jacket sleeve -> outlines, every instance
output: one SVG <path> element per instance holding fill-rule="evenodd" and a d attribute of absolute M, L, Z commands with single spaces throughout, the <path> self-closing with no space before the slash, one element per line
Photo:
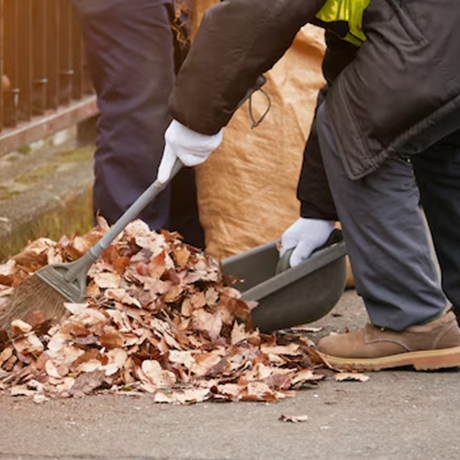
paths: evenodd
<path fill-rule="evenodd" d="M 327 83 L 320 91 L 318 95 L 316 110 L 309 137 L 305 147 L 302 167 L 296 195 L 301 203 L 301 217 L 334 220 L 339 220 L 331 193 L 322 158 L 316 124 L 316 111 L 326 98 L 329 89 L 339 74 L 355 59 L 358 48 L 326 31 L 326 51 L 323 62 L 323 73 Z"/>
<path fill-rule="evenodd" d="M 191 129 L 204 134 L 214 134 L 227 124 L 240 103 L 252 88 L 257 86 L 257 78 L 272 67 L 282 56 L 289 47 L 300 28 L 313 19 L 326 0 L 225 0 L 207 10 L 195 38 L 194 42 L 177 78 L 176 84 L 170 99 L 171 113 L 174 118 Z"/>
<path fill-rule="evenodd" d="M 315 112 L 315 116 L 312 123 L 310 134 L 305 147 L 302 166 L 297 191 L 297 197 L 301 203 L 300 216 L 306 218 L 311 218 L 333 220 L 338 220 L 337 214 L 324 167 L 319 142 L 316 126 L 316 112 L 318 108 L 323 102 L 327 93 L 328 87 L 326 84 L 319 93 Z"/>

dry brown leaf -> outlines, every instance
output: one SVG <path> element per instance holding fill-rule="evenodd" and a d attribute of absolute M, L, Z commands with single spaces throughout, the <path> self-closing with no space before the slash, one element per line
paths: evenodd
<path fill-rule="evenodd" d="M 223 355 L 222 351 L 216 350 L 215 351 L 206 353 L 198 353 L 194 356 L 195 360 L 195 364 L 192 366 L 191 371 L 197 375 L 202 376 L 208 373 L 211 368 L 218 364 L 221 360 Z"/>
<path fill-rule="evenodd" d="M 96 371 L 80 374 L 75 380 L 72 386 L 69 391 L 71 395 L 79 397 L 83 396 L 90 393 L 97 388 L 103 383 L 105 375 L 103 371 Z"/>
<path fill-rule="evenodd" d="M 111 350 L 107 353 L 108 363 L 104 366 L 100 368 L 105 372 L 106 377 L 112 375 L 119 371 L 126 363 L 128 358 L 128 354 L 123 350 L 119 348 Z"/>
<path fill-rule="evenodd" d="M 185 351 L 171 350 L 169 353 L 169 361 L 173 364 L 180 364 L 184 366 L 187 370 L 191 371 L 196 364 L 196 360 L 193 356 L 191 351 Z"/>
<path fill-rule="evenodd" d="M 105 315 L 100 311 L 94 308 L 90 307 L 84 310 L 80 313 L 73 315 L 71 319 L 68 320 L 71 322 L 78 323 L 87 327 L 91 327 L 97 325 L 107 323 L 108 321 Z"/>
<path fill-rule="evenodd" d="M 192 316 L 193 322 L 192 320 L 193 327 L 197 330 L 201 331 L 206 332 L 212 336 L 216 336 L 220 334 L 222 327 L 222 320 L 220 314 L 216 313 L 208 313 L 205 309 L 201 309 L 193 311 Z"/>
<path fill-rule="evenodd" d="M 243 385 L 233 384 L 221 384 L 223 385 L 218 385 L 217 388 L 218 393 L 232 400 L 236 400 L 240 398 L 239 397 L 244 387 Z"/>
<path fill-rule="evenodd" d="M 190 298 L 185 298 L 182 303 L 181 306 L 181 312 L 182 316 L 186 317 L 190 317 L 191 316 L 193 312 L 193 307 Z"/>
<path fill-rule="evenodd" d="M 174 402 L 181 404 L 192 404 L 202 402 L 209 398 L 208 397 L 210 390 L 208 389 L 203 389 L 198 388 L 194 389 L 190 389 L 182 391 L 178 391 L 174 392 Z"/>
<path fill-rule="evenodd" d="M 146 269 L 148 270 L 146 274 L 151 279 L 160 279 L 163 275 L 167 269 L 171 268 L 170 264 L 168 260 L 168 255 L 163 249 L 159 254 L 150 259 L 146 265 Z M 162 290 L 158 288 L 162 285 L 150 285 L 150 290 L 153 290 L 155 293 Z"/>
<path fill-rule="evenodd" d="M 137 307 L 142 308 L 138 300 L 132 297 L 127 293 L 125 289 L 109 289 L 105 291 L 105 297 L 110 300 L 115 300 L 123 304 L 128 305 L 132 305 Z"/>
<path fill-rule="evenodd" d="M 305 370 L 298 371 L 294 377 L 292 379 L 292 384 L 296 385 L 294 384 L 309 382 L 321 380 L 325 378 L 325 376 L 320 374 L 314 374 L 312 370 L 310 369 L 303 369 Z"/>
<path fill-rule="evenodd" d="M 148 383 L 152 385 L 157 388 L 161 388 L 168 387 L 174 384 L 176 381 L 175 375 L 171 372 L 164 370 L 158 362 L 153 360 L 147 360 L 143 362 L 141 368 L 144 375 Z"/>
<path fill-rule="evenodd" d="M 4 298 L 8 297 L 13 294 L 14 290 L 14 288 L 13 287 L 1 284 L 0 285 L 0 298 Z M 0 276 L 1 278 L 1 274 Z"/>
<path fill-rule="evenodd" d="M 210 307 L 212 307 L 216 305 L 219 299 L 219 294 L 217 290 L 214 287 L 208 288 L 205 293 L 205 298 L 206 304 Z"/>
<path fill-rule="evenodd" d="M 231 335 L 231 344 L 234 345 L 241 341 L 246 340 L 253 335 L 253 334 L 246 332 L 244 324 L 239 324 L 238 322 L 234 322 L 234 323 Z"/>
<path fill-rule="evenodd" d="M 66 302 L 65 301 L 64 306 L 71 314 L 76 315 L 82 313 L 89 307 L 89 303 L 72 303 Z"/>
<path fill-rule="evenodd" d="M 106 310 L 106 314 L 112 319 L 113 323 L 117 326 L 119 331 L 123 333 L 128 333 L 132 332 L 132 327 L 128 316 L 124 311 L 116 310 Z"/>
<path fill-rule="evenodd" d="M 356 381 L 365 382 L 369 380 L 369 376 L 359 373 L 339 373 L 334 375 L 335 380 L 339 382 L 346 381 Z"/>
<path fill-rule="evenodd" d="M 3 363 L 7 361 L 12 356 L 13 352 L 13 348 L 11 347 L 6 347 L 0 354 L 0 368 L 3 364 Z"/>
<path fill-rule="evenodd" d="M 62 377 L 57 366 L 54 364 L 52 360 L 48 360 L 47 362 L 46 360 L 45 367 L 46 373 L 51 377 L 53 377 L 59 379 Z"/>
<path fill-rule="evenodd" d="M 171 404 L 175 402 L 174 397 L 175 396 L 165 394 L 165 393 L 160 391 L 156 392 L 154 387 L 152 390 L 152 393 L 155 393 L 154 400 L 157 403 L 164 403 Z"/>
<path fill-rule="evenodd" d="M 59 395 L 67 396 L 70 395 L 70 391 L 75 383 L 75 378 L 71 377 L 66 377 L 57 379 L 50 377 L 49 381 L 50 385 L 48 388 L 49 391 Z M 86 374 L 81 374 L 84 375 Z"/>
<path fill-rule="evenodd" d="M 16 339 L 13 342 L 13 346 L 17 352 L 23 355 L 32 354 L 36 354 L 41 353 L 44 349 L 44 345 L 33 332 Z"/>
<path fill-rule="evenodd" d="M 116 273 L 104 272 L 93 275 L 94 283 L 101 289 L 105 289 L 110 288 L 117 289 L 120 287 L 122 279 L 120 275 Z"/>
<path fill-rule="evenodd" d="M 101 361 L 97 359 L 93 359 L 91 360 L 85 361 L 75 368 L 75 372 L 80 373 L 93 373 L 91 372 L 102 370 L 103 366 L 104 367 Z"/>
<path fill-rule="evenodd" d="M 11 332 L 16 335 L 24 334 L 29 332 L 32 330 L 32 326 L 29 324 L 23 321 L 19 320 L 13 320 L 11 324 Z"/>
<path fill-rule="evenodd" d="M 78 259 L 90 249 L 94 244 L 88 237 L 84 236 L 76 236 L 69 244 L 66 248 L 66 253 L 70 255 L 73 260 Z"/>
<path fill-rule="evenodd" d="M 64 333 L 60 331 L 57 331 L 52 335 L 50 340 L 48 344 L 48 350 L 54 353 L 59 353 L 60 350 L 68 343 L 72 340 L 72 336 L 68 333 Z"/>
<path fill-rule="evenodd" d="M 37 392 L 28 388 L 27 385 L 14 385 L 10 390 L 11 395 L 14 396 L 34 396 Z"/>
<path fill-rule="evenodd" d="M 54 242 L 47 238 L 39 238 L 39 239 L 29 243 L 22 252 L 12 258 L 13 261 L 18 265 L 26 267 L 35 268 L 40 267 L 48 263 L 47 258 L 47 252 L 49 248 L 53 246 Z"/>
<path fill-rule="evenodd" d="M 304 422 L 308 421 L 308 417 L 307 415 L 289 416 L 285 415 L 281 415 L 279 418 L 280 421 L 293 423 L 297 423 Z"/>
<path fill-rule="evenodd" d="M 206 306 L 207 304 L 206 298 L 204 293 L 202 292 L 197 292 L 195 293 L 189 297 L 191 305 L 194 311 L 195 310 L 200 309 Z"/>
<path fill-rule="evenodd" d="M 299 326 L 295 326 L 291 328 L 292 330 L 296 332 L 315 333 L 322 331 L 325 328 L 321 327 L 313 327 L 305 325 L 301 325 Z"/>
<path fill-rule="evenodd" d="M 293 343 L 292 343 L 287 346 L 269 346 L 263 345 L 262 344 L 261 349 L 264 353 L 276 355 L 284 355 L 293 356 L 298 355 L 302 353 L 299 346 Z"/>
<path fill-rule="evenodd" d="M 123 346 L 124 342 L 122 335 L 116 332 L 108 332 L 106 333 L 105 333 L 99 337 L 99 341 L 102 347 L 109 349 L 119 348 Z"/>
<path fill-rule="evenodd" d="M 186 246 L 182 245 L 173 248 L 172 253 L 175 264 L 179 269 L 181 269 L 185 267 L 190 257 L 190 253 Z"/>
<path fill-rule="evenodd" d="M 5 283 L 12 279 L 12 278 L 15 274 L 17 270 L 16 265 L 17 265 L 16 260 L 12 259 L 3 264 L 0 264 L 0 281 L 1 283 Z"/>
<path fill-rule="evenodd" d="M 273 402 L 277 400 L 275 393 L 267 384 L 259 382 L 252 382 L 248 383 L 241 393 L 241 399 L 247 401 L 264 401 Z"/>
<path fill-rule="evenodd" d="M 101 294 L 101 290 L 95 282 L 91 280 L 88 285 L 87 288 L 86 293 L 89 298 L 95 298 L 100 296 Z"/>
<path fill-rule="evenodd" d="M 183 294 L 185 289 L 185 286 L 181 284 L 177 284 L 173 285 L 170 285 L 170 287 L 166 288 L 166 291 L 163 297 L 164 302 L 168 303 L 172 303 L 175 302 L 180 299 L 180 298 Z"/>

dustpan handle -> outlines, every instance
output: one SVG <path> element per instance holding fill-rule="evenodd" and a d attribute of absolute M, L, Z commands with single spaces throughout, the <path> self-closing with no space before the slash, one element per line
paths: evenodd
<path fill-rule="evenodd" d="M 159 193 L 163 191 L 172 179 L 179 171 L 184 164 L 177 158 L 170 175 L 168 179 L 165 183 L 162 183 L 157 180 L 142 193 L 142 194 L 115 223 L 111 228 L 99 241 L 91 250 L 93 256 L 97 259 L 102 253 L 125 228 L 129 223 L 137 217 L 140 213 Z"/>

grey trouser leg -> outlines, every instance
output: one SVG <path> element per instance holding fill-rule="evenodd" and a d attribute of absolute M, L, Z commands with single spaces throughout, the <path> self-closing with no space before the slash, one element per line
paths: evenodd
<path fill-rule="evenodd" d="M 430 256 L 430 248 L 426 230 L 419 206 L 419 193 L 410 163 L 400 158 L 389 159 L 376 171 L 362 179 L 353 181 L 348 178 L 339 155 L 336 143 L 329 127 L 326 108 L 324 103 L 317 113 L 317 125 L 322 155 L 333 197 L 342 226 L 358 293 L 364 300 L 371 322 L 378 326 L 401 331 L 412 325 L 424 321 L 441 313 L 447 303 L 439 282 L 434 264 Z"/>

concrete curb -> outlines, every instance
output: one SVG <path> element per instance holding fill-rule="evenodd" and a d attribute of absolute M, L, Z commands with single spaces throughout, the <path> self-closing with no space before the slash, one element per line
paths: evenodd
<path fill-rule="evenodd" d="M 93 146 L 78 148 L 74 138 L 56 146 L 50 141 L 43 142 L 39 147 L 12 153 L 0 159 L 0 260 L 4 260 L 22 249 L 28 241 L 43 237 L 57 239 L 64 234 L 87 231 L 92 225 L 91 197 L 93 178 Z"/>

